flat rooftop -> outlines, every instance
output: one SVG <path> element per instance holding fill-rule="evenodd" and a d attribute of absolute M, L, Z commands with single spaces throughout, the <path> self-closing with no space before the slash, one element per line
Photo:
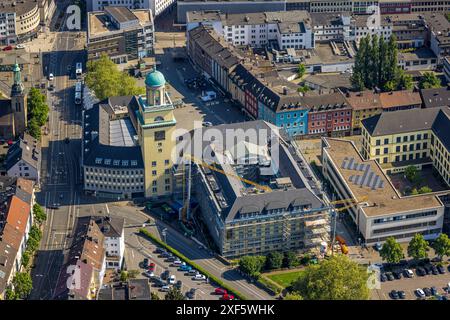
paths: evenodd
<path fill-rule="evenodd" d="M 366 215 L 370 217 L 387 215 L 405 212 L 412 210 L 424 210 L 442 207 L 442 204 L 435 195 L 422 195 L 401 197 L 388 178 L 375 160 L 364 160 L 352 142 L 347 140 L 328 138 L 323 138 L 328 145 L 324 149 L 328 154 L 332 160 L 336 169 L 344 180 L 357 202 L 367 202 L 369 205 L 362 208 Z"/>

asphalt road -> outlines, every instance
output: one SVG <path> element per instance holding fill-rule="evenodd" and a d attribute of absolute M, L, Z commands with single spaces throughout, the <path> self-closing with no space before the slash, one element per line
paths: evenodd
<path fill-rule="evenodd" d="M 33 290 L 30 296 L 31 299 L 51 299 L 63 261 L 63 250 L 67 248 L 68 240 L 67 236 L 71 234 L 77 212 L 76 206 L 80 201 L 79 179 L 80 175 L 80 129 L 78 120 L 81 116 L 80 107 L 74 104 L 74 85 L 75 81 L 68 71 L 67 66 L 74 66 L 76 62 L 83 60 L 83 55 L 78 47 L 77 32 L 69 32 L 63 31 L 57 33 L 52 51 L 45 57 L 43 66 L 46 75 L 53 73 L 55 77 L 54 83 L 55 89 L 48 94 L 49 110 L 48 135 L 43 135 L 43 140 L 41 182 L 41 189 L 37 196 L 37 202 L 46 208 L 47 218 L 43 234 L 43 239 L 32 270 Z M 58 203 L 62 206 L 56 210 L 47 208 L 50 204 Z M 65 137 L 71 139 L 68 144 L 64 142 Z"/>

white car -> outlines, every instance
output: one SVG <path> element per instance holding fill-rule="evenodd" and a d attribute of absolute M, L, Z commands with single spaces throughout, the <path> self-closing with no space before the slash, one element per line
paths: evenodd
<path fill-rule="evenodd" d="M 147 271 L 143 274 L 146 274 L 144 275 L 150 278 L 156 277 L 155 276 L 154 272 L 150 271 Z"/>
<path fill-rule="evenodd" d="M 22 44 L 18 44 L 17 46 L 16 44 L 16 48 L 19 49 L 23 49 L 26 47 Z"/>
<path fill-rule="evenodd" d="M 169 279 L 169 284 L 173 284 L 171 285 L 175 284 L 176 280 L 176 279 L 175 275 L 171 275 Z"/>
<path fill-rule="evenodd" d="M 178 259 L 174 261 L 173 264 L 175 266 L 181 266 L 182 265 L 182 261 Z"/>
<path fill-rule="evenodd" d="M 191 275 L 197 275 L 198 273 L 199 272 L 194 269 L 192 269 L 188 271 L 188 274 Z"/>
<path fill-rule="evenodd" d="M 406 275 L 409 279 L 410 278 L 414 277 L 414 274 L 412 270 L 410 269 L 406 269 L 405 271 L 406 273 Z"/>
<path fill-rule="evenodd" d="M 50 73 L 48 77 L 49 82 L 50 81 L 53 81 L 54 80 L 54 76 L 53 73 Z"/>
<path fill-rule="evenodd" d="M 206 276 L 201 274 L 196 274 L 193 278 L 193 280 L 202 281 L 202 280 L 206 280 Z"/>
<path fill-rule="evenodd" d="M 167 285 L 163 285 L 165 286 L 161 287 L 161 291 L 166 292 L 168 292 L 170 289 L 171 288 Z"/>
<path fill-rule="evenodd" d="M 415 292 L 419 297 L 424 298 L 426 296 L 424 291 L 420 288 L 419 288 L 415 290 Z"/>

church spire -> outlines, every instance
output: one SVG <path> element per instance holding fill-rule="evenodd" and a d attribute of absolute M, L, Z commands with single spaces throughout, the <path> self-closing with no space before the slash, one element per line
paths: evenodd
<path fill-rule="evenodd" d="M 14 82 L 12 88 L 11 96 L 23 93 L 23 86 L 21 78 L 21 71 L 19 66 L 17 62 L 17 57 L 15 63 L 13 70 L 14 80 Z"/>

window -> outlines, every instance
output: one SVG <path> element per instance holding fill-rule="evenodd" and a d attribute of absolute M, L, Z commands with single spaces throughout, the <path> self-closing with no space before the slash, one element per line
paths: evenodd
<path fill-rule="evenodd" d="M 156 131 L 154 134 L 154 140 L 157 141 L 165 140 L 165 131 Z"/>
<path fill-rule="evenodd" d="M 157 166 L 157 162 L 156 161 L 152 161 L 152 167 L 156 167 Z"/>
<path fill-rule="evenodd" d="M 379 146 L 381 144 L 381 140 L 377 139 L 376 142 L 376 146 Z"/>
<path fill-rule="evenodd" d="M 385 139 L 384 140 L 384 144 L 389 144 L 389 139 L 387 138 Z"/>
<path fill-rule="evenodd" d="M 153 170 L 152 173 L 153 176 L 156 176 L 157 174 L 157 170 Z"/>

